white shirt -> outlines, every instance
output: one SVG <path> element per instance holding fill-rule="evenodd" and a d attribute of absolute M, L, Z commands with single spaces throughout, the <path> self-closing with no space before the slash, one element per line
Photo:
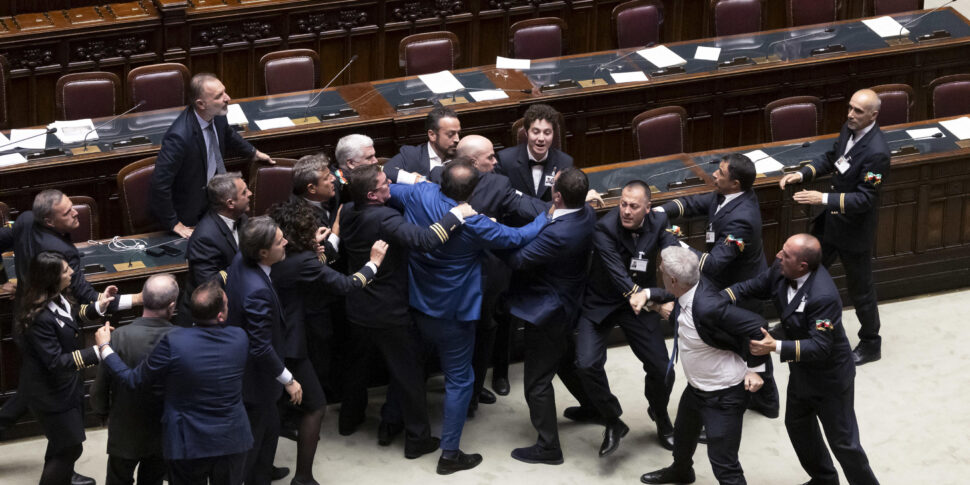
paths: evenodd
<path fill-rule="evenodd" d="M 539 194 L 539 189 L 542 177 L 544 170 L 544 165 L 532 165 L 531 168 L 533 178 L 535 193 Z M 527 148 L 527 152 L 530 162 L 534 162 L 543 163 L 548 159 L 549 152 L 547 151 L 545 156 L 540 160 L 538 160 L 533 156 L 531 151 Z"/>
<path fill-rule="evenodd" d="M 724 196 L 724 201 L 718 205 L 715 211 L 715 214 L 722 208 L 730 202 L 742 195 L 745 192 L 735 192 L 737 193 L 728 194 Z"/>
<path fill-rule="evenodd" d="M 443 165 L 444 163 L 442 159 L 438 155 L 430 141 L 428 142 L 429 164 L 429 172 L 435 168 Z"/>
<path fill-rule="evenodd" d="M 800 289 L 804 285 L 811 273 L 809 272 L 795 279 L 796 284 L 796 288 L 791 288 L 791 285 L 787 289 L 787 303 L 791 303 L 792 300 Z M 781 353 L 782 341 L 780 340 L 776 340 L 775 353 Z"/>
<path fill-rule="evenodd" d="M 555 209 L 552 214 L 551 220 L 555 220 L 558 217 L 564 216 L 581 210 L 581 208 L 575 208 L 571 209 L 567 208 L 561 209 Z"/>
<path fill-rule="evenodd" d="M 238 248 L 239 241 L 238 230 L 237 224 L 238 226 L 238 221 L 232 219 L 222 215 L 223 214 L 218 214 L 219 216 L 229 229 L 232 234 Z"/>
<path fill-rule="evenodd" d="M 690 290 L 678 298 L 681 309 L 678 319 L 677 336 L 682 366 L 688 382 L 694 387 L 703 391 L 715 391 L 734 386 L 742 382 L 748 369 L 747 364 L 739 355 L 731 351 L 719 349 L 708 345 L 702 340 L 696 329 L 692 314 L 692 305 L 697 287 L 696 283 Z"/>

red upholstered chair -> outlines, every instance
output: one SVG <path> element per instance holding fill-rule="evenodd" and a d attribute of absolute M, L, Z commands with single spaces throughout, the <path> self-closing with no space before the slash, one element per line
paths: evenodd
<path fill-rule="evenodd" d="M 837 19 L 837 0 L 787 0 L 788 4 L 788 25 L 793 27 L 797 26 L 832 22 Z"/>
<path fill-rule="evenodd" d="M 84 72 L 67 74 L 58 79 L 55 90 L 55 105 L 58 119 L 65 120 L 71 120 L 112 116 L 117 113 L 117 108 L 121 97 L 120 92 L 121 83 L 117 75 L 109 72 Z"/>
<path fill-rule="evenodd" d="M 918 10 L 922 10 L 924 4 L 923 0 L 873 0 L 873 16 L 880 16 L 909 11 Z"/>
<path fill-rule="evenodd" d="M 73 207 L 78 213 L 79 227 L 72 231 L 70 235 L 72 242 L 78 243 L 100 238 L 100 231 L 98 211 L 96 202 L 93 198 L 86 196 L 70 196 Z"/>
<path fill-rule="evenodd" d="M 150 201 L 151 181 L 155 166 L 156 157 L 152 156 L 132 163 L 122 168 L 117 175 L 117 182 L 122 210 L 123 226 L 126 235 L 145 233 L 163 229 L 150 212 Z"/>
<path fill-rule="evenodd" d="M 687 114 L 683 108 L 678 106 L 667 106 L 644 111 L 635 117 L 632 122 L 632 129 L 638 158 L 650 158 L 685 152 L 685 129 Z"/>
<path fill-rule="evenodd" d="M 956 74 L 938 78 L 932 81 L 929 86 L 931 94 L 931 106 L 930 113 L 932 118 L 937 118 L 970 114 L 970 74 Z"/>
<path fill-rule="evenodd" d="M 458 38 L 454 33 L 446 31 L 437 31 L 410 35 L 401 40 L 399 44 L 399 64 L 405 75 L 419 75 L 454 69 L 460 56 L 460 44 Z"/>
<path fill-rule="evenodd" d="M 714 36 L 724 36 L 762 31 L 762 9 L 761 0 L 711 0 L 711 9 L 713 17 Z"/>
<path fill-rule="evenodd" d="M 560 56 L 564 53 L 564 39 L 566 28 L 565 22 L 558 18 L 544 17 L 525 20 L 514 23 L 510 28 L 510 54 L 512 58 L 529 59 L 536 59 Z"/>
<path fill-rule="evenodd" d="M 249 187 L 253 194 L 251 198 L 251 206 L 252 214 L 257 216 L 266 214 L 272 205 L 287 200 L 292 191 L 292 170 L 297 160 L 274 157 L 275 165 L 270 165 L 257 161 L 252 162 L 249 170 L 250 176 Z"/>
<path fill-rule="evenodd" d="M 881 101 L 881 105 L 877 119 L 880 126 L 886 126 L 911 122 L 912 115 L 912 108 L 914 104 L 915 96 L 914 90 L 909 86 L 905 84 L 887 84 L 872 87 L 871 89 L 876 92 Z"/>
<path fill-rule="evenodd" d="M 259 69 L 263 76 L 265 84 L 265 94 L 271 95 L 316 89 L 318 87 L 319 57 L 315 51 L 308 49 L 293 49 L 268 53 L 259 60 Z"/>
<path fill-rule="evenodd" d="M 128 72 L 126 85 L 127 99 L 130 106 L 134 106 L 143 100 L 146 104 L 135 111 L 145 111 L 184 106 L 188 104 L 190 73 L 185 65 L 177 63 L 162 63 L 137 67 Z"/>
<path fill-rule="evenodd" d="M 813 96 L 797 96 L 777 100 L 770 103 L 765 107 L 766 123 L 769 134 L 769 142 L 806 137 L 817 136 L 819 131 L 818 127 L 821 119 L 820 110 L 820 100 Z"/>
<path fill-rule="evenodd" d="M 9 102 L 8 97 L 11 93 L 10 88 L 9 75 L 9 64 L 4 56 L 0 55 L 0 129 L 5 129 L 9 128 L 9 110 L 8 106 Z"/>
<path fill-rule="evenodd" d="M 612 12 L 612 22 L 618 48 L 640 47 L 655 44 L 660 41 L 660 34 L 663 21 L 663 4 L 657 0 L 632 0 L 616 6 Z"/>
<path fill-rule="evenodd" d="M 512 139 L 514 142 L 511 146 L 527 142 L 527 133 L 524 124 L 524 118 L 518 118 L 513 124 L 511 129 Z M 563 138 L 564 116 L 560 113 L 559 113 L 556 121 L 557 125 L 554 136 L 552 147 L 558 149 L 563 150 Z"/>

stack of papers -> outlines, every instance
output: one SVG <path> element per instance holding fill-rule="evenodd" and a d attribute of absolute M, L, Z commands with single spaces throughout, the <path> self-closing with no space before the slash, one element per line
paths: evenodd
<path fill-rule="evenodd" d="M 472 91 L 468 94 L 477 102 L 488 101 L 492 100 L 505 99 L 509 97 L 503 90 L 499 89 L 491 89 L 487 90 Z"/>
<path fill-rule="evenodd" d="M 239 104 L 230 104 L 228 110 L 227 116 L 227 120 L 230 125 L 239 125 L 248 124 L 248 120 L 241 107 Z"/>
<path fill-rule="evenodd" d="M 637 51 L 638 54 L 656 66 L 661 69 L 669 67 L 685 65 L 687 61 L 665 46 L 661 45 L 650 48 L 644 49 Z"/>
<path fill-rule="evenodd" d="M 933 137 L 936 134 L 941 132 L 938 128 L 934 127 L 933 128 L 915 129 L 910 130 L 906 130 L 906 132 L 911 138 L 916 139 L 920 139 Z"/>
<path fill-rule="evenodd" d="M 939 122 L 944 127 L 960 140 L 965 140 L 970 139 L 970 118 L 965 116 L 960 118 Z"/>
<path fill-rule="evenodd" d="M 80 119 L 82 120 L 62 121 L 56 121 L 48 125 L 48 128 L 56 128 L 55 136 L 64 144 L 79 143 L 84 141 L 88 142 L 99 139 L 91 119 Z"/>
<path fill-rule="evenodd" d="M 527 70 L 531 68 L 531 61 L 528 59 L 516 59 L 497 56 L 496 59 L 496 69 L 508 69 Z"/>
<path fill-rule="evenodd" d="M 611 76 L 614 82 L 618 84 L 622 83 L 637 82 L 648 81 L 647 76 L 641 71 L 632 71 L 630 72 L 624 72 L 610 73 Z"/>
<path fill-rule="evenodd" d="M 764 173 L 783 171 L 782 170 L 785 166 L 761 150 L 755 150 L 744 154 L 755 164 L 757 173 L 765 174 Z"/>
<path fill-rule="evenodd" d="M 287 127 L 291 127 L 295 126 L 293 122 L 290 118 L 286 117 L 280 117 L 276 118 L 256 120 L 255 119 L 255 123 L 260 130 L 267 130 L 271 129 Z"/>
<path fill-rule="evenodd" d="M 862 22 L 875 33 L 883 38 L 887 38 L 898 37 L 904 35 L 906 35 L 910 32 L 906 29 L 894 19 L 888 16 L 884 16 L 879 18 L 863 20 Z"/>
<path fill-rule="evenodd" d="M 14 129 L 10 131 L 10 142 L 17 142 L 6 147 L 1 151 L 12 150 L 17 148 L 38 149 L 42 150 L 46 148 L 46 144 L 47 136 L 42 136 L 48 130 L 42 129 Z"/>
<path fill-rule="evenodd" d="M 419 78 L 433 93 L 437 94 L 450 93 L 464 89 L 464 87 L 458 79 L 449 71 L 439 71 L 441 72 L 430 74 L 420 75 Z"/>
<path fill-rule="evenodd" d="M 698 46 L 695 53 L 695 59 L 700 60 L 714 61 L 718 61 L 721 49 L 722 48 L 716 47 Z"/>
<path fill-rule="evenodd" d="M 27 162 L 27 159 L 22 155 L 18 153 L 10 153 L 12 154 L 0 155 L 0 167 L 5 167 L 13 165 L 22 164 Z"/>

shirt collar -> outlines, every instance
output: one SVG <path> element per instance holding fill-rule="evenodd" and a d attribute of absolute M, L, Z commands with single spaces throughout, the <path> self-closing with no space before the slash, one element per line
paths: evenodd
<path fill-rule="evenodd" d="M 217 214 L 231 230 L 235 231 L 236 229 L 237 221 L 221 214 Z"/>
<path fill-rule="evenodd" d="M 856 143 L 870 131 L 874 126 L 876 122 L 874 121 L 867 126 L 861 129 L 858 133 L 854 133 L 853 139 L 855 143 Z"/>
<path fill-rule="evenodd" d="M 745 192 L 741 191 L 743 192 L 738 192 L 730 194 L 724 195 L 724 200 L 722 204 L 720 206 L 722 207 L 726 205 L 743 194 Z"/>
<path fill-rule="evenodd" d="M 265 273 L 267 277 L 269 277 L 271 272 L 271 267 L 263 264 L 261 263 L 257 263 L 258 267 Z"/>
<path fill-rule="evenodd" d="M 799 277 L 794 280 L 796 283 L 796 287 L 795 291 L 798 291 L 805 283 L 811 274 L 811 272 L 809 272 Z"/>
<path fill-rule="evenodd" d="M 692 304 L 695 294 L 697 287 L 698 289 L 699 282 L 678 298 L 678 302 L 682 309 L 688 309 L 692 308 Z"/>
<path fill-rule="evenodd" d="M 197 111 L 193 108 L 192 110 L 198 121 L 200 126 L 203 130 L 203 131 L 206 130 L 211 123 L 214 122 L 214 118 L 210 121 L 206 121 L 199 115 Z"/>
<path fill-rule="evenodd" d="M 439 157 L 433 146 L 429 140 L 428 145 L 429 160 L 433 163 L 438 162 L 436 163 L 442 164 L 443 160 Z"/>
<path fill-rule="evenodd" d="M 532 153 L 529 149 L 527 144 L 526 149 L 526 150 L 529 160 L 533 162 L 539 163 L 543 163 L 548 159 L 549 155 L 549 150 L 546 151 L 545 155 L 541 160 L 534 157 Z"/>
<path fill-rule="evenodd" d="M 322 202 L 318 201 L 315 201 L 305 197 L 302 199 L 308 203 L 313 206 L 318 208 L 322 208 Z"/>
<path fill-rule="evenodd" d="M 554 220 L 558 217 L 564 216 L 581 210 L 583 208 L 564 208 L 562 209 L 556 209 L 553 211 L 551 219 Z"/>
<path fill-rule="evenodd" d="M 59 294 L 56 298 L 48 302 L 48 309 L 52 312 L 68 319 L 72 318 L 70 314 L 70 305 L 68 301 L 63 294 Z"/>

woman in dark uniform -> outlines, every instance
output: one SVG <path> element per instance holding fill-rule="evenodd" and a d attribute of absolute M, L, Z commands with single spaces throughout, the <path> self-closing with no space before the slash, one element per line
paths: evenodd
<path fill-rule="evenodd" d="M 85 439 L 83 419 L 83 383 L 81 371 L 99 362 L 95 345 L 84 349 L 80 332 L 82 322 L 93 322 L 101 318 L 101 313 L 117 292 L 116 286 L 109 286 L 99 297 L 97 302 L 74 303 L 64 292 L 70 285 L 73 271 L 60 253 L 45 250 L 34 257 L 26 281 L 27 289 L 24 295 L 17 321 L 22 337 L 23 361 L 21 375 L 21 388 L 48 441 L 40 485 L 70 485 L 74 471 L 74 464 L 82 452 L 82 443 Z"/>

